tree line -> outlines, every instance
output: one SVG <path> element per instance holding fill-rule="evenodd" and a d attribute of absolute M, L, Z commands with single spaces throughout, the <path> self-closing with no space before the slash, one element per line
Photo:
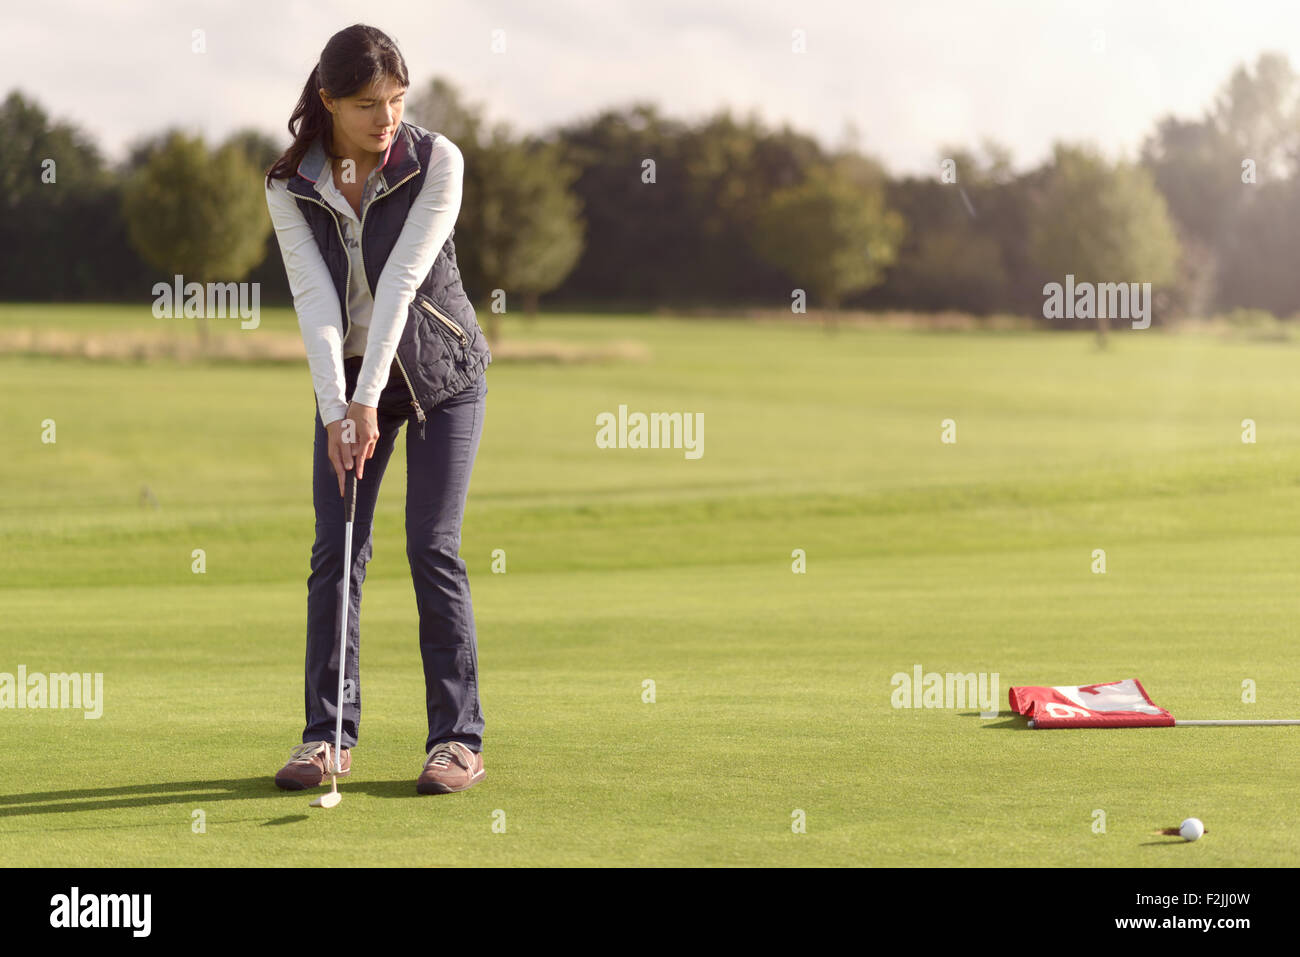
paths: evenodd
<path fill-rule="evenodd" d="M 1300 292 L 1291 258 L 1300 236 L 1300 81 L 1284 55 L 1266 54 L 1234 71 L 1198 119 L 1161 118 L 1133 158 L 1111 158 L 1086 144 L 1060 142 L 1039 166 L 1017 172 L 1006 149 L 993 142 L 942 149 L 927 175 L 892 176 L 881 158 L 845 145 L 831 150 L 786 125 L 776 130 L 725 110 L 692 125 L 663 115 L 649 102 L 610 109 L 533 136 L 518 136 L 442 79 L 411 91 L 405 119 L 451 137 L 467 158 L 464 198 L 455 236 L 462 279 L 481 313 L 535 312 L 543 300 L 551 308 L 616 310 L 742 308 L 833 310 L 847 308 L 1043 315 L 1046 283 L 1151 283 L 1156 291 L 1156 322 L 1250 308 L 1286 317 L 1300 313 Z M 215 147 L 175 128 L 135 142 L 123 162 L 110 166 L 90 138 L 72 125 L 53 120 L 36 101 L 14 90 L 0 106 L 0 229 L 6 254 L 0 261 L 0 298 L 11 301 L 139 301 L 176 272 L 201 282 L 260 282 L 263 304 L 292 302 L 265 206 L 262 175 L 288 143 L 255 129 L 242 130 Z"/>

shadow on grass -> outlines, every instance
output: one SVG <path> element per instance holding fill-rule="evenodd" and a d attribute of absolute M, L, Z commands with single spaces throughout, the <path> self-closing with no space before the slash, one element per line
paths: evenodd
<path fill-rule="evenodd" d="M 311 816 L 304 814 L 298 815 L 289 815 L 284 817 L 263 821 L 261 826 L 280 826 L 307 820 Z"/>
<path fill-rule="evenodd" d="M 1005 720 L 994 722 L 992 718 L 983 720 L 983 728 L 998 730 L 1021 730 L 1026 731 L 1031 730 L 1023 716 L 1018 715 L 1013 712 L 999 712 L 999 717 L 1006 715 Z M 981 718 L 981 712 L 958 712 L 961 717 Z"/>
<path fill-rule="evenodd" d="M 221 802 L 247 800 L 282 800 L 305 805 L 325 790 L 325 786 L 295 791 L 278 789 L 268 775 L 251 778 L 178 781 L 108 787 L 101 787 L 0 795 L 0 820 L 52 814 L 176 805 L 203 807 Z M 429 799 L 416 793 L 414 776 L 402 780 L 355 782 L 345 778 L 340 780 L 340 789 L 345 795 L 351 793 L 383 798 Z M 266 825 L 282 825 L 308 819 L 307 813 L 272 819 L 248 818 L 238 820 L 260 820 Z"/>

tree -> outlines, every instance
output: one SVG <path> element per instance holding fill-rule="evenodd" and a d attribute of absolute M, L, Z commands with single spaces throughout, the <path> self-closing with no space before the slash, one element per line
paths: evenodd
<path fill-rule="evenodd" d="M 1252 157 L 1270 179 L 1281 180 L 1294 175 L 1300 162 L 1300 130 L 1297 125 L 1300 96 L 1296 75 L 1284 54 L 1263 52 L 1256 61 L 1253 73 L 1247 67 L 1239 66 L 1221 89 L 1209 115 L 1212 123 L 1237 158 Z"/>
<path fill-rule="evenodd" d="M 186 282 L 240 282 L 264 256 L 271 225 L 266 209 L 263 178 L 237 142 L 210 153 L 201 139 L 174 131 L 128 180 L 123 197 L 123 213 L 127 223 L 129 241 L 145 261 L 169 279 L 174 275 L 183 275 Z M 199 337 L 206 341 L 206 317 L 199 322 Z"/>
<path fill-rule="evenodd" d="M 483 106 L 465 102 L 458 88 L 443 78 L 434 78 L 424 88 L 408 98 L 405 119 L 430 131 L 441 133 L 457 145 L 467 155 L 478 148 L 484 134 Z"/>
<path fill-rule="evenodd" d="M 578 174 L 575 167 L 563 161 L 557 144 L 541 142 L 520 143 L 511 141 L 504 128 L 498 128 L 481 156 L 485 176 L 495 187 L 483 197 L 478 244 L 484 267 L 493 287 L 518 292 L 524 301 L 525 316 L 534 321 L 539 296 L 559 286 L 582 254 L 584 225 L 579 215 L 581 205 L 569 188 Z M 489 341 L 496 342 L 499 336 L 498 317 L 493 312 L 489 320 Z"/>
<path fill-rule="evenodd" d="M 245 155 L 253 166 L 265 172 L 277 161 L 283 151 L 275 140 L 255 128 L 244 128 L 229 135 L 222 145 L 237 149 Z"/>
<path fill-rule="evenodd" d="M 278 240 L 273 231 L 267 234 L 264 255 L 246 276 L 244 281 L 257 284 L 260 290 L 261 302 L 275 301 L 280 302 L 292 301 L 292 295 Z M 246 128 L 230 134 L 222 145 L 239 149 L 256 169 L 264 173 L 279 159 L 285 148 L 271 137 L 254 128 Z"/>
<path fill-rule="evenodd" d="M 1198 312 L 1219 306 L 1261 302 L 1298 304 L 1291 277 L 1290 246 L 1265 246 L 1258 241 L 1259 222 L 1273 219 L 1279 195 L 1291 201 L 1290 191 L 1279 188 L 1300 170 L 1300 83 L 1284 56 L 1263 53 L 1252 68 L 1238 66 L 1201 118 L 1189 121 L 1166 116 L 1143 144 L 1142 163 L 1152 172 L 1178 226 L 1184 250 L 1183 275 L 1172 298 L 1181 312 Z M 1258 284 L 1263 278 L 1270 283 L 1265 289 Z"/>
<path fill-rule="evenodd" d="M 35 101 L 14 90 L 0 104 L 0 229 L 0 299 L 58 300 L 100 297 L 106 288 L 121 293 L 140 277 L 140 264 L 123 246 L 123 229 L 115 183 L 96 146 L 78 127 L 53 120 Z"/>
<path fill-rule="evenodd" d="M 978 153 L 951 145 L 941 149 L 929 175 L 896 180 L 885 186 L 888 205 L 902 215 L 908 227 L 895 264 L 880 287 L 865 299 L 874 308 L 966 311 L 983 315 L 1012 307 L 1026 282 L 1021 269 L 1024 226 L 1020 208 L 1025 189 L 1015 178 L 1008 150 L 986 140 Z"/>
<path fill-rule="evenodd" d="M 755 224 L 751 241 L 762 258 L 785 269 L 813 298 L 835 313 L 846 294 L 875 286 L 883 279 L 885 269 L 894 262 L 905 229 L 901 216 L 885 207 L 883 188 L 869 166 L 858 158 L 841 157 L 830 164 L 812 167 L 803 183 L 775 191 Z"/>
<path fill-rule="evenodd" d="M 1031 246 L 1036 263 L 1059 283 L 1068 274 L 1073 274 L 1076 283 L 1149 282 L 1156 288 L 1172 282 L 1177 272 L 1179 245 L 1164 201 L 1147 169 L 1125 162 L 1110 164 L 1094 150 L 1057 144 L 1054 149 L 1054 157 L 1030 221 Z M 1099 344 L 1105 347 L 1108 322 L 1098 309 L 1097 326 Z"/>
<path fill-rule="evenodd" d="M 685 284 L 696 265 L 698 251 L 685 152 L 685 124 L 661 117 L 653 104 L 640 103 L 623 110 L 609 110 L 588 121 L 558 130 L 554 139 L 563 145 L 565 157 L 581 171 L 572 186 L 582 203 L 587 241 L 584 253 L 565 285 L 592 305 L 618 302 L 646 307 L 661 304 Z"/>
<path fill-rule="evenodd" d="M 25 200 L 57 201 L 75 192 L 104 188 L 108 177 L 99 150 L 87 135 L 74 126 L 53 122 L 41 107 L 17 91 L 12 91 L 0 106 L 0 210 L 13 210 Z M 52 160 L 56 165 L 57 189 L 42 181 L 43 164 Z"/>

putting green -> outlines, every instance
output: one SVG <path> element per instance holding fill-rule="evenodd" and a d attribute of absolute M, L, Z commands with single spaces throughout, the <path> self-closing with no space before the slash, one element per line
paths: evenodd
<path fill-rule="evenodd" d="M 1007 687 L 1140 678 L 1156 702 L 1183 718 L 1300 717 L 1295 580 L 1300 558 L 1300 358 L 1293 346 L 1140 333 L 1117 337 L 1107 355 L 1085 334 L 940 333 L 604 317 L 504 322 L 507 337 L 645 342 L 653 361 L 596 365 L 494 364 L 489 370 L 488 416 L 461 541 L 475 601 L 484 712 L 486 781 L 462 795 L 416 795 L 425 729 L 415 605 L 403 548 L 404 438 L 381 493 L 362 613 L 362 736 L 338 809 L 309 809 L 316 792 L 279 793 L 270 780 L 300 736 L 306 579 L 313 528 L 309 467 L 313 407 L 307 366 L 137 364 L 0 356 L 10 440 L 0 483 L 0 672 L 103 673 L 102 718 L 71 709 L 0 709 L 7 745 L 0 785 L 0 865 L 316 865 L 407 865 L 1298 865 L 1294 791 L 1300 764 L 1300 727 L 1029 731 L 1007 712 Z M 703 451 L 597 449 L 595 416 L 627 409 L 704 413 Z M 891 676 L 919 665 L 927 672 L 998 673 L 999 719 L 982 720 L 976 707 L 894 709 Z M 0 308 L 0 322 L 95 327 L 99 309 Z M 1193 845 L 1151 834 L 1191 815 L 1211 832 Z M 269 310 L 264 329 L 293 329 L 292 313 Z M 940 442 L 942 420 L 956 420 L 957 443 Z M 122 328 L 160 322 L 110 312 Z M 1240 441 L 1245 418 L 1257 422 L 1258 443 Z M 41 443 L 43 420 L 55 420 L 57 443 Z M 1106 574 L 1093 574 L 1094 550 L 1105 549 Z M 794 550 L 806 553 L 806 573 L 791 573 Z M 206 573 L 191 572 L 194 549 L 205 552 Z"/>

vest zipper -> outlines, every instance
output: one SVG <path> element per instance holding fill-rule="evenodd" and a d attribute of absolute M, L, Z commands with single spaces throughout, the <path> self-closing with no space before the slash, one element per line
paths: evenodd
<path fill-rule="evenodd" d="M 292 193 L 295 198 L 313 202 L 325 209 L 335 223 L 341 246 L 345 254 L 348 267 L 347 277 L 345 281 L 344 310 L 345 327 L 343 337 L 344 341 L 350 331 L 351 322 L 350 317 L 350 309 L 348 303 L 347 289 L 350 284 L 350 257 L 347 253 L 347 247 L 335 211 L 322 201 L 296 193 Z"/>
<path fill-rule="evenodd" d="M 468 348 L 469 343 L 467 335 L 461 327 L 447 316 L 445 316 L 430 304 L 426 303 L 421 300 L 417 300 L 421 306 L 454 331 L 460 340 L 463 347 Z"/>

